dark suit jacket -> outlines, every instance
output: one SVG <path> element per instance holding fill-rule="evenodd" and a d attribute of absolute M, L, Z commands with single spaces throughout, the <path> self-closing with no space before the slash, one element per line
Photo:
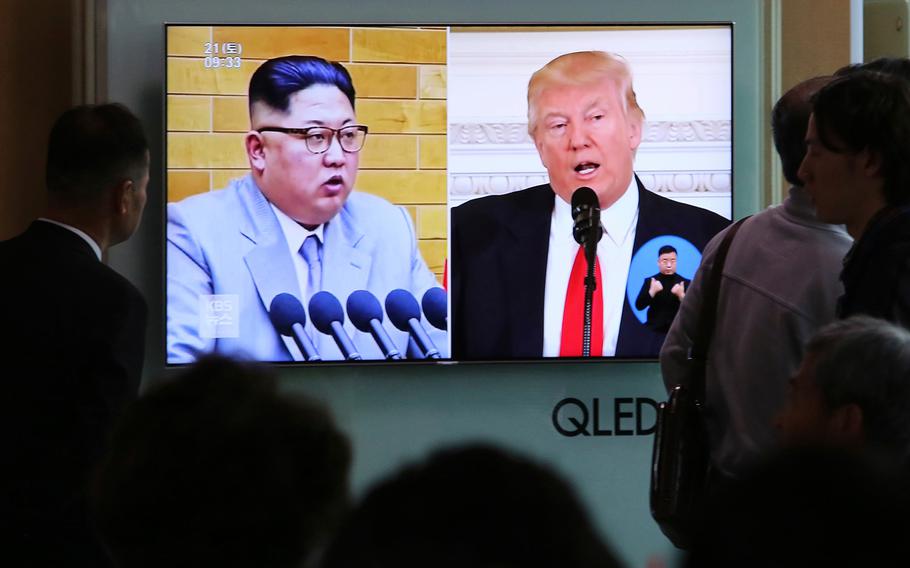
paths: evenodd
<path fill-rule="evenodd" d="M 0 564 L 24 549 L 33 566 L 105 566 L 106 556 L 89 528 L 84 489 L 93 464 L 102 455 L 111 424 L 125 403 L 137 396 L 143 359 L 147 305 L 137 289 L 123 277 L 98 260 L 88 243 L 66 229 L 46 222 L 35 221 L 22 236 L 0 243 L 0 265 L 4 266 L 0 286 L 0 306 L 7 338 L 0 343 L 3 364 L 0 421 L 0 512 Z"/>
<path fill-rule="evenodd" d="M 640 310 L 648 308 L 645 324 L 655 332 L 666 334 L 679 309 L 680 299 L 670 291 L 673 286 L 681 282 L 687 291 L 691 282 L 678 274 L 666 275 L 659 272 L 644 279 L 643 284 L 636 299 L 635 307 Z M 649 292 L 652 279 L 658 279 L 664 288 L 651 297 Z"/>
<path fill-rule="evenodd" d="M 472 200 L 452 210 L 451 273 L 453 358 L 469 360 L 528 359 L 541 357 L 543 346 L 544 291 L 546 274 L 550 221 L 556 195 L 548 184 L 512 193 Z M 658 236 L 675 235 L 684 238 L 701 250 L 714 235 L 728 225 L 729 221 L 707 210 L 669 200 L 647 190 L 639 183 L 639 217 L 633 247 L 633 256 L 644 243 Z M 617 357 L 652 358 L 658 355 L 662 338 L 637 320 L 626 299 L 624 303 L 616 352 Z"/>

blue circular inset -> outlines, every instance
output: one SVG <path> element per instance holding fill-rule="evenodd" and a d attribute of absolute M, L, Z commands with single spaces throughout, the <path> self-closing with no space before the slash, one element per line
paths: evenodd
<path fill-rule="evenodd" d="M 673 246 L 677 251 L 677 273 L 688 280 L 692 280 L 700 263 L 702 255 L 698 248 L 687 240 L 673 235 L 662 235 L 649 240 L 634 254 L 630 264 L 627 285 L 627 297 L 630 307 L 638 320 L 643 324 L 647 320 L 647 307 L 643 310 L 638 310 L 635 306 L 636 299 L 646 278 L 650 278 L 659 272 L 658 265 L 658 252 L 661 247 L 667 245 Z"/>

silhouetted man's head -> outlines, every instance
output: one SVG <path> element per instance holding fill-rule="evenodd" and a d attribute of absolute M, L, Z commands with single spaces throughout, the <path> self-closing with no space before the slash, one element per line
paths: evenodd
<path fill-rule="evenodd" d="M 904 79 L 882 73 L 859 70 L 836 79 L 818 91 L 813 100 L 813 111 L 806 130 L 807 152 L 798 172 L 799 179 L 803 181 L 816 206 L 818 218 L 828 223 L 843 223 L 854 238 L 861 236 L 867 222 L 879 210 L 887 205 L 899 206 L 910 203 L 910 88 Z"/>
<path fill-rule="evenodd" d="M 350 447 L 325 409 L 306 399 L 279 394 L 275 381 L 260 368 L 217 358 L 202 359 L 179 377 L 139 398 L 128 410 L 115 430 L 109 454 L 100 466 L 94 485 L 94 502 L 101 531 L 119 565 L 124 568 L 174 566 L 207 566 L 296 568 L 317 551 L 346 508 Z"/>
<path fill-rule="evenodd" d="M 523 458 L 489 446 L 470 446 L 439 451 L 423 463 L 406 468 L 392 478 L 378 484 L 365 497 L 327 551 L 324 568 L 465 568 L 525 568 L 558 566 L 562 568 L 608 568 L 620 565 L 597 534 L 588 517 L 569 485 L 549 469 Z"/>
<path fill-rule="evenodd" d="M 812 108 L 811 99 L 819 89 L 831 81 L 832 77 L 823 76 L 813 78 L 802 82 L 792 88 L 779 99 L 772 109 L 771 124 L 774 143 L 780 158 L 785 179 L 791 184 L 802 187 L 803 183 L 799 178 L 797 173 L 806 153 L 805 137 Z"/>
<path fill-rule="evenodd" d="M 910 332 L 886 321 L 864 316 L 857 316 L 837 321 L 823 328 L 809 341 L 801 367 L 790 382 L 787 404 L 777 421 L 785 442 L 791 445 L 818 444 L 842 446 L 868 450 L 885 455 L 900 463 L 910 462 L 910 414 L 906 411 L 910 402 Z"/>
<path fill-rule="evenodd" d="M 149 157 L 148 144 L 140 121 L 125 106 L 118 104 L 78 106 L 63 113 L 54 124 L 49 137 L 46 168 L 46 181 L 49 202 L 53 206 L 66 209 L 85 208 L 110 221 L 109 233 L 105 238 L 105 245 L 113 245 L 128 239 L 138 228 L 147 199 L 147 188 L 149 177 Z"/>

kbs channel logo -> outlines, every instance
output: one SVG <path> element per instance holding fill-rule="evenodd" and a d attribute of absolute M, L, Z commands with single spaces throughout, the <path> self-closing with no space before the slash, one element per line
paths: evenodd
<path fill-rule="evenodd" d="M 239 338 L 239 295 L 233 294 L 218 294 L 214 295 L 200 295 L 199 314 L 200 319 L 199 323 L 200 336 L 204 338 Z"/>

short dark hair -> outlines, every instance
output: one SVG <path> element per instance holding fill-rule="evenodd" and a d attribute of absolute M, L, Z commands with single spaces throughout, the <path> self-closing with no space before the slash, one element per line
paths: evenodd
<path fill-rule="evenodd" d="M 100 464 L 93 486 L 93 502 L 99 528 L 119 566 L 126 568 L 165 566 L 253 566 L 289 568 L 300 566 L 320 546 L 347 510 L 350 445 L 323 407 L 309 399 L 279 394 L 275 379 L 260 367 L 211 356 L 202 358 L 183 375 L 152 390 L 129 407 L 113 433 L 110 451 Z"/>
<path fill-rule="evenodd" d="M 658 252 L 658 258 L 663 255 L 666 254 L 671 253 L 678 254 L 676 248 L 670 245 L 663 245 L 665 246 L 661 246 Z"/>
<path fill-rule="evenodd" d="M 621 565 L 598 534 L 572 488 L 552 470 L 523 457 L 486 444 L 473 444 L 436 451 L 423 463 L 410 466 L 372 488 L 343 526 L 325 554 L 323 568 L 343 568 L 358 566 L 409 568 L 508 567 L 559 566 L 566 568 L 613 568 Z"/>
<path fill-rule="evenodd" d="M 884 180 L 883 193 L 887 205 L 902 205 L 910 201 L 910 90 L 906 81 L 895 76 L 876 72 L 860 70 L 838 78 L 819 90 L 813 101 L 813 111 L 819 142 L 830 151 L 841 153 L 856 153 L 866 150 L 880 157 L 882 174 Z"/>
<path fill-rule="evenodd" d="M 902 57 L 881 57 L 872 61 L 861 64 L 852 64 L 841 68 L 835 72 L 835 76 L 840 77 L 859 71 L 875 71 L 896 76 L 906 80 L 910 80 L 910 59 Z"/>
<path fill-rule="evenodd" d="M 250 80 L 248 95 L 251 114 L 254 103 L 262 102 L 274 109 L 284 112 L 288 111 L 290 95 L 314 85 L 322 84 L 336 86 L 348 99 L 353 109 L 355 105 L 355 91 L 352 79 L 346 68 L 339 63 L 331 62 L 315 56 L 292 55 L 267 60 L 255 71 Z"/>
<path fill-rule="evenodd" d="M 863 410 L 863 424 L 866 444 L 874 451 L 880 451 L 910 465 L 910 414 L 906 411 L 910 403 L 910 331 L 887 321 L 867 316 L 854 316 L 847 319 L 834 322 L 820 329 L 806 345 L 806 354 L 815 356 L 815 382 L 827 407 L 833 409 L 848 404 L 856 404 Z"/>
<path fill-rule="evenodd" d="M 137 181 L 144 176 L 149 165 L 148 144 L 141 122 L 126 106 L 115 103 L 77 106 L 64 112 L 53 125 L 49 136 L 46 169 L 46 185 L 48 190 L 57 196 L 79 201 L 97 196 L 104 190 L 127 179 Z"/>
<path fill-rule="evenodd" d="M 817 91 L 833 79 L 828 76 L 813 78 L 802 82 L 792 88 L 779 99 L 772 109 L 771 118 L 771 125 L 774 144 L 780 158 L 785 179 L 794 186 L 802 186 L 803 182 L 798 178 L 798 171 L 806 153 L 805 137 L 812 108 L 811 102 L 812 98 Z"/>

